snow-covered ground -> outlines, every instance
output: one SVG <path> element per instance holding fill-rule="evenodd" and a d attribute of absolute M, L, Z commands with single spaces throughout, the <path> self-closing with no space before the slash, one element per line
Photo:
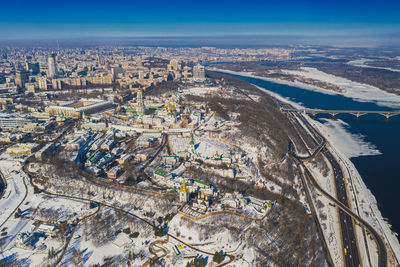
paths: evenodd
<path fill-rule="evenodd" d="M 352 193 L 357 192 L 356 196 L 359 203 L 364 201 L 363 205 L 360 205 L 362 210 L 360 215 L 373 226 L 376 230 L 382 234 L 393 249 L 397 262 L 400 262 L 400 244 L 398 239 L 394 232 L 391 230 L 389 225 L 384 219 L 378 208 L 376 200 L 372 193 L 365 184 L 353 163 L 350 161 L 349 156 L 366 155 L 380 153 L 373 144 L 367 143 L 364 141 L 362 136 L 354 135 L 351 134 L 343 128 L 344 125 L 340 122 L 329 122 L 327 127 L 325 124 L 319 123 L 307 116 L 306 119 L 319 130 L 328 141 L 332 149 L 333 154 L 340 160 L 341 165 L 345 167 L 344 170 L 345 175 L 348 174 L 349 182 L 352 182 L 356 189 L 351 191 Z M 273 96 L 292 105 L 297 108 L 302 107 L 297 103 L 295 103 L 277 94 L 260 87 L 257 87 L 261 90 L 268 93 Z M 354 147 L 358 146 L 362 148 L 355 151 L 358 153 L 352 153 L 348 151 L 346 156 L 346 146 Z M 342 134 L 337 135 L 337 131 Z M 350 199 L 354 198 L 352 195 Z M 338 126 L 335 128 L 335 124 Z"/>
<path fill-rule="evenodd" d="M 171 150 L 172 154 L 179 155 L 181 155 L 179 154 L 186 151 L 190 151 L 190 137 L 185 137 L 178 135 L 169 135 L 168 137 Z"/>
<path fill-rule="evenodd" d="M 318 214 L 320 223 L 321 223 L 325 238 L 327 241 L 328 246 L 331 253 L 332 259 L 335 263 L 335 266 L 341 266 L 343 263 L 343 254 L 340 236 L 341 234 L 339 216 L 337 211 L 337 207 L 321 194 L 315 194 L 315 198 L 323 203 L 323 207 L 318 207 Z M 318 168 L 307 162 L 306 165 L 321 186 L 329 193 L 335 197 L 336 193 L 334 182 L 333 173 L 330 169 L 326 176 L 322 174 Z M 362 256 L 360 257 L 363 266 L 369 266 L 369 263 L 366 250 L 363 233 L 361 227 L 356 227 L 356 236 L 359 243 L 359 250 Z M 369 242 L 369 253 L 373 267 L 377 264 L 377 256 L 376 250 L 370 248 L 374 246 L 373 242 Z M 326 215 L 326 219 L 320 217 L 322 213 Z M 327 164 L 329 162 L 325 159 L 324 159 Z"/>
<path fill-rule="evenodd" d="M 5 179 L 6 179 L 7 185 L 3 198 L 0 202 L 0 224 L 2 224 L 18 206 L 23 200 L 25 196 L 26 191 L 24 183 L 25 175 L 21 170 L 19 165 L 20 164 L 12 160 L 2 160 L 0 163 L 0 171 Z"/>
<path fill-rule="evenodd" d="M 400 244 L 398 239 L 388 224 L 384 219 L 378 208 L 376 200 L 372 193 L 367 187 L 361 177 L 353 163 L 349 159 L 347 155 L 341 150 L 340 144 L 344 145 L 350 141 L 342 139 L 338 142 L 334 140 L 330 134 L 328 129 L 322 125 L 308 118 L 310 122 L 312 122 L 328 140 L 333 154 L 339 161 L 344 168 L 344 175 L 347 176 L 347 183 L 350 187 L 351 183 L 355 188 L 355 190 L 351 189 L 349 199 L 354 202 L 356 197 L 361 210 L 360 212 L 360 216 L 376 229 L 386 240 L 392 248 L 398 263 L 400 261 Z M 352 204 L 353 209 L 355 209 L 355 204 Z"/>
<path fill-rule="evenodd" d="M 204 135 L 200 137 L 195 136 L 194 139 L 195 144 L 196 152 L 203 157 L 213 157 L 217 151 L 219 155 L 222 155 L 226 157 L 230 155 L 229 151 L 232 150 L 232 147 L 224 143 L 206 135 Z"/>
<path fill-rule="evenodd" d="M 354 134 L 347 130 L 349 125 L 345 122 L 339 119 L 321 119 L 322 123 L 314 120 L 312 122 L 324 128 L 325 133 L 334 144 L 349 158 L 361 156 L 372 155 L 380 155 L 381 153 L 374 144 L 365 141 L 363 135 L 358 134 Z M 274 97 L 282 101 L 289 103 L 294 107 L 298 109 L 304 109 L 304 106 L 298 103 L 292 102 L 289 98 L 283 97 L 278 94 L 257 86 L 261 90 L 268 93 Z"/>
<path fill-rule="evenodd" d="M 1 246 L 1 251 L 0 255 L 5 263 L 12 263 L 13 266 L 44 266 L 47 259 L 47 255 L 48 249 L 52 248 L 59 253 L 63 247 L 63 243 L 56 239 L 51 237 L 41 238 L 37 241 L 33 250 L 18 248 L 15 241 L 18 233 L 24 232 L 31 233 L 35 229 L 34 220 L 40 220 L 45 223 L 57 223 L 63 221 L 71 221 L 79 217 L 84 216 L 91 212 L 89 209 L 89 203 L 85 202 L 49 196 L 42 194 L 34 194 L 32 187 L 18 160 L 16 161 L 9 156 L 3 154 L 0 163 L 0 170 L 8 182 L 4 197 L 0 201 L 0 222 L 2 234 L 6 240 Z M 53 214 L 58 214 L 58 216 L 48 217 L 38 211 L 43 210 L 53 210 Z M 22 213 L 20 217 L 16 217 L 13 212 L 18 206 Z M 24 179 L 28 190 L 25 189 Z M 42 246 L 44 250 L 37 249 Z"/>
<path fill-rule="evenodd" d="M 241 227 L 243 229 L 256 223 L 248 221 L 235 217 L 231 217 L 227 218 L 226 215 L 218 215 L 221 219 L 212 218 L 214 219 L 208 218 L 195 222 L 189 220 L 177 214 L 170 223 L 170 229 L 171 233 L 178 235 L 180 239 L 186 243 L 199 248 L 205 251 L 219 251 L 221 250 L 230 254 L 239 254 L 243 255 L 243 259 L 235 262 L 227 266 L 247 266 L 246 262 L 251 262 L 254 258 L 254 254 L 251 249 L 246 248 L 242 249 L 245 243 L 240 240 L 240 236 L 233 237 L 230 231 L 222 226 L 219 230 L 215 227 L 209 226 L 215 224 L 215 220 L 218 220 L 217 225 L 227 221 L 228 221 L 233 225 L 237 225 L 240 221 Z M 184 254 L 189 255 L 194 252 L 196 254 L 198 253 L 184 246 L 180 251 Z M 170 240 L 178 246 L 184 245 L 177 241 Z M 212 262 L 212 256 L 209 256 L 209 262 Z M 244 230 L 241 234 L 245 234 Z"/>
<path fill-rule="evenodd" d="M 199 95 L 209 94 L 218 92 L 220 89 L 216 87 L 191 87 L 193 88 L 185 89 L 184 93 L 186 94 Z"/>
<path fill-rule="evenodd" d="M 383 69 L 395 72 L 400 72 L 400 69 L 395 69 L 387 67 L 385 67 L 371 66 L 364 63 L 368 62 L 373 60 L 363 58 L 361 59 L 354 60 L 347 62 L 347 64 L 358 67 L 368 68 L 379 69 Z"/>
<path fill-rule="evenodd" d="M 376 87 L 369 85 L 351 81 L 347 79 L 329 74 L 321 71 L 315 68 L 309 68 L 304 67 L 299 71 L 294 70 L 290 70 L 284 71 L 290 74 L 298 75 L 303 77 L 308 78 L 314 79 L 334 84 L 346 90 L 344 93 L 338 93 L 353 99 L 360 102 L 372 102 L 377 104 L 377 105 L 390 107 L 395 108 L 400 108 L 400 96 L 388 93 Z"/>
<path fill-rule="evenodd" d="M 340 95 L 347 97 L 359 102 L 371 102 L 381 106 L 400 109 L 400 96 L 385 92 L 376 87 L 370 85 L 354 82 L 347 79 L 332 75 L 318 70 L 319 69 L 306 67 L 301 70 L 283 70 L 287 73 L 313 79 L 319 80 L 325 82 L 331 83 L 345 89 L 345 92 L 337 92 L 298 82 L 289 82 L 284 80 L 267 78 L 253 75 L 251 72 L 238 72 L 220 69 L 213 69 L 213 70 L 260 79 L 303 88 L 308 90 L 320 92 L 325 94 Z"/>
<path fill-rule="evenodd" d="M 70 266 L 74 250 L 80 253 L 82 260 L 83 266 L 91 266 L 95 264 L 104 262 L 104 259 L 108 257 L 114 257 L 119 255 L 126 260 L 127 257 L 130 250 L 137 253 L 141 250 L 146 247 L 144 243 L 151 239 L 150 232 L 152 236 L 153 231 L 150 226 L 146 231 L 142 228 L 134 228 L 129 224 L 125 225 L 136 231 L 140 231 L 138 238 L 131 238 L 126 234 L 122 232 L 118 234 L 114 240 L 103 245 L 97 246 L 94 245 L 91 239 L 86 237 L 86 229 L 88 226 L 84 224 L 80 224 L 74 234 L 69 247 L 60 266 Z M 145 260 L 137 257 L 137 261 L 133 261 L 133 266 L 141 266 Z M 112 211 L 105 207 L 104 212 L 105 213 Z M 146 256 L 150 256 L 148 253 Z"/>
<path fill-rule="evenodd" d="M 347 130 L 349 126 L 347 123 L 339 119 L 320 119 L 324 122 L 321 123 L 316 121 L 314 122 L 324 128 L 328 138 L 336 145 L 338 146 L 341 151 L 345 154 L 347 158 L 362 156 L 373 155 L 380 155 L 381 153 L 374 144 L 365 141 L 363 136 L 359 134 L 354 134 Z"/>

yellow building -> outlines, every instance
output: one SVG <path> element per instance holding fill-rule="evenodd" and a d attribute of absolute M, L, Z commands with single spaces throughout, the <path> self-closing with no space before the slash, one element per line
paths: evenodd
<path fill-rule="evenodd" d="M 51 106 L 46 108 L 45 107 L 45 112 L 52 115 L 56 116 L 61 114 L 66 117 L 79 118 L 81 117 L 81 112 L 76 110 L 74 109 L 76 108 L 71 108 L 60 106 Z"/>
<path fill-rule="evenodd" d="M 23 132 L 32 132 L 43 131 L 45 130 L 45 126 L 43 125 L 38 124 L 34 123 L 30 123 L 32 124 L 25 124 L 23 130 Z"/>
<path fill-rule="evenodd" d="M 0 98 L 0 105 L 13 104 L 14 102 L 15 101 L 11 98 Z"/>
<path fill-rule="evenodd" d="M 105 76 L 80 77 L 64 78 L 52 79 L 52 85 L 53 89 L 62 89 L 64 85 L 75 86 L 77 87 L 82 86 L 86 86 L 89 84 L 87 83 L 96 84 L 106 84 L 111 85 L 114 81 L 113 75 L 109 74 Z"/>
<path fill-rule="evenodd" d="M 142 162 L 147 160 L 147 155 L 145 154 L 136 154 L 134 160 L 135 158 L 135 162 L 136 161 Z"/>
<path fill-rule="evenodd" d="M 28 155 L 38 150 L 38 144 L 32 143 L 26 143 L 24 144 L 17 144 L 7 148 L 6 152 L 9 154 Z"/>
<path fill-rule="evenodd" d="M 46 107 L 45 112 L 49 114 L 57 116 L 57 115 L 61 115 L 65 117 L 80 118 L 84 114 L 90 115 L 91 114 L 100 112 L 113 107 L 113 103 L 111 101 L 107 101 L 85 100 L 81 100 L 68 105 L 62 106 L 52 106 Z"/>

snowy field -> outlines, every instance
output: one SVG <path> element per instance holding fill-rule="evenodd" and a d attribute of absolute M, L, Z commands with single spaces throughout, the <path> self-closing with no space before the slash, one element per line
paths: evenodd
<path fill-rule="evenodd" d="M 384 92 L 378 88 L 370 85 L 354 82 L 344 78 L 325 73 L 315 68 L 302 68 L 302 71 L 287 70 L 286 73 L 302 76 L 302 77 L 314 79 L 334 84 L 340 87 L 345 89 L 347 91 L 343 95 L 357 101 L 362 102 L 372 102 L 377 104 L 377 105 L 390 107 L 395 108 L 400 108 L 400 96 Z"/>
<path fill-rule="evenodd" d="M 186 243 L 203 250 L 212 252 L 221 250 L 228 253 L 235 254 L 241 251 L 243 256 L 243 260 L 234 263 L 227 266 L 246 266 L 245 261 L 250 262 L 255 258 L 250 249 L 243 249 L 245 243 L 240 240 L 240 236 L 232 236 L 229 230 L 222 226 L 217 228 L 215 224 L 224 224 L 224 222 L 228 222 L 229 224 L 236 225 L 240 224 L 243 230 L 254 223 L 233 217 L 229 217 L 225 215 L 218 215 L 219 218 L 209 218 L 196 222 L 190 221 L 178 214 L 170 223 L 170 229 L 171 233 L 178 235 L 180 239 Z M 199 253 L 183 246 L 182 253 L 189 255 L 194 252 L 195 254 Z M 179 246 L 182 245 L 179 241 L 173 241 L 173 243 Z M 209 256 L 209 263 L 213 258 Z M 243 235 L 246 231 L 242 231 Z"/>
<path fill-rule="evenodd" d="M 289 82 L 284 80 L 267 78 L 253 75 L 251 72 L 239 72 L 217 69 L 213 70 L 255 78 L 259 79 L 294 86 L 313 91 L 322 92 L 320 93 L 335 95 L 342 95 L 351 98 L 356 101 L 361 102 L 371 102 L 381 106 L 400 109 L 400 96 L 388 93 L 376 87 L 351 81 L 350 80 L 322 72 L 315 68 L 303 68 L 299 71 L 291 70 L 286 70 L 287 73 L 302 76 L 302 77 L 314 79 L 334 84 L 345 89 L 345 92 L 341 93 L 298 82 Z"/>
<path fill-rule="evenodd" d="M 372 61 L 369 59 L 361 58 L 363 59 L 359 59 L 347 62 L 347 64 L 358 67 L 368 68 L 379 69 L 383 69 L 395 72 L 400 72 L 400 69 L 396 69 L 385 67 L 381 67 L 366 65 L 365 63 L 368 61 Z"/>
<path fill-rule="evenodd" d="M 168 135 L 169 143 L 171 150 L 172 153 L 177 155 L 181 152 L 190 150 L 190 137 L 184 137 L 180 135 Z"/>
<path fill-rule="evenodd" d="M 216 93 L 221 89 L 214 87 L 191 87 L 193 88 L 185 89 L 184 92 L 185 94 L 200 95 L 210 94 L 212 93 Z"/>
<path fill-rule="evenodd" d="M 232 150 L 232 147 L 227 144 L 224 143 L 206 135 L 204 135 L 200 137 L 194 136 L 194 139 L 196 151 L 200 156 L 205 157 L 213 157 L 217 151 L 219 155 L 222 155 L 226 157 L 229 157 L 230 153 L 228 152 Z"/>
<path fill-rule="evenodd" d="M 19 163 L 10 159 L 0 161 L 0 170 L 7 181 L 7 188 L 4 196 L 0 202 L 0 222 L 2 234 L 1 256 L 4 262 L 11 264 L 10 266 L 45 266 L 49 249 L 53 248 L 56 253 L 60 253 L 64 245 L 61 241 L 56 238 L 49 237 L 45 238 L 39 238 L 35 243 L 33 250 L 16 247 L 16 238 L 18 233 L 25 232 L 31 233 L 37 227 L 33 224 L 37 220 L 43 221 L 41 223 L 57 224 L 63 221 L 69 222 L 93 212 L 89 210 L 89 203 L 62 198 L 49 196 L 42 194 L 34 194 L 28 179 Z M 21 211 L 21 216 L 18 217 L 14 216 L 14 210 L 18 207 Z M 26 190 L 23 180 L 25 180 L 28 190 Z M 41 211 L 48 211 L 46 213 Z"/>

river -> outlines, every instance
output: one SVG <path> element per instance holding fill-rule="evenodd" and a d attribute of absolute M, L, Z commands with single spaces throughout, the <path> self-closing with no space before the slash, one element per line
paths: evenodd
<path fill-rule="evenodd" d="M 383 216 L 388 219 L 393 231 L 400 233 L 400 222 L 399 201 L 397 197 L 400 187 L 400 158 L 399 154 L 400 150 L 400 115 L 395 116 L 387 120 L 382 115 L 371 114 L 365 115 L 357 119 L 352 115 L 340 114 L 335 116 L 349 125 L 346 128 L 350 133 L 362 138 L 363 141 L 374 145 L 382 154 L 353 157 L 350 159 L 356 167 L 362 178 L 377 200 L 379 208 Z M 359 110 L 394 110 L 387 107 L 383 107 L 371 102 L 359 102 L 347 97 L 339 95 L 330 95 L 293 86 L 286 85 L 249 77 L 231 74 L 227 74 L 246 81 L 280 95 L 307 108 L 318 109 Z M 318 115 L 315 119 L 323 123 L 327 123 L 326 118 L 332 118 L 329 116 Z"/>
<path fill-rule="evenodd" d="M 2 177 L 0 177 L 0 197 L 2 197 L 4 193 L 4 191 L 6 187 L 5 181 L 4 181 Z"/>

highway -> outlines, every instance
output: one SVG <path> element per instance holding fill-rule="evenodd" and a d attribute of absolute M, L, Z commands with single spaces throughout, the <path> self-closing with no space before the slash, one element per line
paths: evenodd
<path fill-rule="evenodd" d="M 294 151 L 294 145 L 289 144 L 289 149 L 288 154 L 298 161 L 304 169 L 306 175 L 315 188 L 320 191 L 338 206 L 343 250 L 346 248 L 346 252 L 344 256 L 344 266 L 355 267 L 361 266 L 359 252 L 353 223 L 353 219 L 357 220 L 366 230 L 372 234 L 378 246 L 378 267 L 387 267 L 387 254 L 385 245 L 380 235 L 376 232 L 374 228 L 357 215 L 353 213 L 349 206 L 346 187 L 342 170 L 338 162 L 326 148 L 327 141 L 308 121 L 299 111 L 291 106 L 291 105 L 278 100 L 281 110 L 286 113 L 291 121 L 298 124 L 302 128 L 306 127 L 311 134 L 312 139 L 317 148 L 307 156 L 299 156 Z M 336 192 L 336 197 L 333 197 L 321 188 L 304 164 L 305 161 L 313 158 L 321 152 L 329 161 L 334 173 Z M 308 185 L 300 174 L 305 190 L 306 196 L 310 205 L 312 213 L 314 208 L 308 193 Z M 328 264 L 331 264 L 330 251 L 326 252 Z M 318 219 L 314 217 L 316 219 L 317 229 L 321 229 Z M 326 240 L 322 238 L 324 245 L 324 249 L 326 246 Z M 303 126 L 296 119 L 297 118 L 305 125 Z M 252 99 L 246 93 L 240 92 Z"/>
<path fill-rule="evenodd" d="M 299 176 L 302 182 L 307 200 L 309 204 L 311 213 L 314 221 L 317 227 L 317 229 L 319 236 L 322 240 L 323 245 L 326 258 L 328 265 L 333 267 L 334 265 L 325 237 L 320 223 L 319 222 L 317 212 L 313 203 L 312 196 L 303 173 L 300 172 L 300 167 L 299 170 Z M 296 165 L 299 166 L 298 162 L 296 162 Z"/>
<path fill-rule="evenodd" d="M 331 164 L 334 173 L 336 192 L 336 198 L 340 201 L 348 208 L 348 200 L 346 188 L 342 171 L 339 164 L 325 147 L 326 141 L 309 123 L 301 114 L 296 114 L 298 118 L 299 118 L 312 134 L 315 143 L 321 142 L 320 143 L 313 153 L 308 156 L 297 156 L 294 151 L 289 152 L 292 156 L 302 163 L 306 160 L 311 159 L 321 152 L 324 154 Z M 352 218 L 346 213 L 339 209 L 339 216 L 343 249 L 346 248 L 347 253 L 343 253 L 344 255 L 345 266 L 354 267 L 361 266 L 355 233 Z M 301 165 L 305 168 L 304 164 Z M 307 176 L 310 176 L 309 172 Z"/>
<path fill-rule="evenodd" d="M 347 252 L 344 256 L 345 266 L 361 266 L 360 256 L 354 228 L 353 220 L 358 221 L 374 238 L 378 247 L 378 266 L 383 267 L 387 266 L 387 254 L 384 242 L 381 236 L 377 233 L 373 227 L 353 212 L 349 206 L 347 192 L 343 172 L 339 163 L 333 156 L 325 146 L 326 142 L 325 138 L 316 131 L 302 115 L 296 112 L 296 115 L 303 123 L 312 134 L 315 143 L 321 143 L 313 153 L 310 153 L 310 156 L 304 157 L 297 156 L 294 151 L 290 151 L 290 155 L 300 162 L 301 165 L 305 171 L 307 177 L 313 186 L 337 205 L 339 209 L 339 216 L 341 229 L 341 233 L 343 249 L 346 248 Z M 336 191 L 336 197 L 332 196 L 323 189 L 320 186 L 304 164 L 304 161 L 312 158 L 321 152 L 330 163 L 333 171 Z"/>
<path fill-rule="evenodd" d="M 345 256 L 345 260 L 346 266 L 360 266 L 359 252 L 357 247 L 357 243 L 354 228 L 352 218 L 346 213 L 339 208 L 339 215 L 342 232 L 342 240 L 344 248 L 346 248 L 347 252 Z M 334 174 L 335 183 L 337 199 L 341 202 L 346 206 L 349 207 L 347 192 L 346 187 L 344 180 L 343 173 L 338 163 L 331 153 L 325 149 L 324 154 L 329 161 L 332 167 Z"/>
<path fill-rule="evenodd" d="M 361 218 L 350 210 L 349 208 L 325 191 L 318 183 L 307 169 L 305 169 L 306 173 L 307 173 L 310 180 L 314 187 L 324 195 L 338 206 L 338 208 L 349 215 L 361 225 L 364 229 L 370 233 L 376 242 L 378 249 L 378 267 L 387 267 L 387 254 L 386 247 L 384 241 L 380 235 L 376 231 L 374 228 Z"/>

